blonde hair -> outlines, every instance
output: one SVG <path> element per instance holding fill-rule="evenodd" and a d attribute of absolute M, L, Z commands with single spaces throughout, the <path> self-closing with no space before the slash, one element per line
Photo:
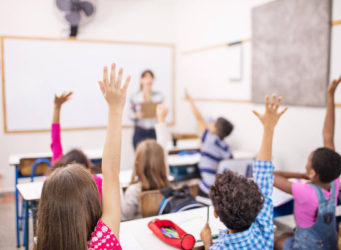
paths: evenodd
<path fill-rule="evenodd" d="M 140 182 L 142 186 L 142 191 L 150 190 L 159 189 L 170 186 L 167 176 L 166 168 L 163 149 L 155 140 L 149 140 L 151 139 L 143 141 L 137 145 L 135 160 L 133 175 L 130 184 Z"/>

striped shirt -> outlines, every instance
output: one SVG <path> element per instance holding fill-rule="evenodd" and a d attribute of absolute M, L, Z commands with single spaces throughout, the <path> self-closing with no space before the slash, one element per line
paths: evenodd
<path fill-rule="evenodd" d="M 135 126 L 137 126 L 143 129 L 154 129 L 155 123 L 156 125 L 156 120 L 155 118 L 141 119 L 137 119 L 137 112 L 141 112 L 142 106 L 142 105 L 145 101 L 143 92 L 140 90 L 131 97 L 130 102 L 130 119 L 134 122 Z M 151 96 L 150 101 L 154 103 L 161 103 L 165 100 L 162 94 L 158 92 L 153 91 Z"/>
<path fill-rule="evenodd" d="M 199 164 L 199 168 L 201 176 L 201 180 L 199 184 L 199 188 L 208 195 L 210 186 L 214 184 L 215 179 L 218 168 L 219 162 L 225 159 L 229 159 L 233 157 L 228 145 L 225 141 L 220 139 L 217 135 L 212 133 L 206 129 L 202 137 L 201 158 Z"/>
<path fill-rule="evenodd" d="M 238 233 L 228 234 L 228 229 L 221 231 L 216 243 L 209 248 L 209 250 L 237 249 L 250 250 L 259 250 L 257 249 L 266 250 L 272 250 L 274 246 L 273 213 L 273 205 L 271 197 L 273 190 L 273 183 L 274 179 L 272 174 L 274 167 L 271 161 L 254 161 L 253 166 L 253 179 L 258 186 L 264 197 L 264 201 L 262 209 L 259 212 L 254 223 L 246 230 Z"/>

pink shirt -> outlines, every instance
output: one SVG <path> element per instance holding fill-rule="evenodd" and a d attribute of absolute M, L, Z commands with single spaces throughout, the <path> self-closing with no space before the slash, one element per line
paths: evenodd
<path fill-rule="evenodd" d="M 119 242 L 113 233 L 107 225 L 100 219 L 97 224 L 95 230 L 92 232 L 91 237 L 88 243 L 88 250 L 122 250 L 122 248 Z"/>
<path fill-rule="evenodd" d="M 51 137 L 52 141 L 51 145 L 52 155 L 52 163 L 53 163 L 61 158 L 63 154 L 63 151 L 61 141 L 60 124 L 56 123 L 53 123 L 51 127 Z M 100 201 L 102 200 L 102 178 L 98 177 L 97 175 L 93 175 L 93 177 L 98 189 Z"/>
<path fill-rule="evenodd" d="M 294 199 L 294 215 L 296 223 L 299 227 L 303 228 L 307 228 L 313 226 L 315 222 L 318 208 L 318 201 L 315 189 L 308 183 L 294 182 L 292 185 L 292 192 Z M 340 177 L 334 180 L 335 186 L 335 192 L 336 202 L 337 204 L 337 199 L 339 192 L 340 181 Z M 322 191 L 325 196 L 328 201 L 331 194 L 331 190 L 329 191 L 322 189 Z"/>

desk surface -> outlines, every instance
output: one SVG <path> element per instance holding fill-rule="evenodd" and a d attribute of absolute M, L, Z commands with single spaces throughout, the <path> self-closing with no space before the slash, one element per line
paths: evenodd
<path fill-rule="evenodd" d="M 196 209 L 188 211 L 181 212 L 159 216 L 145 218 L 126 222 L 122 222 L 120 228 L 120 234 L 121 244 L 123 249 L 131 250 L 146 249 L 155 249 L 174 250 L 175 248 L 165 243 L 157 238 L 147 226 L 150 221 L 156 218 L 163 219 L 167 219 L 172 221 L 175 223 L 188 233 L 193 235 L 196 239 L 200 239 L 200 232 L 206 222 L 207 218 L 207 207 Z M 220 221 L 213 216 L 213 209 L 211 206 L 209 220 L 212 232 L 212 234 L 218 234 L 220 229 L 225 229 L 225 227 Z M 199 242 L 195 246 L 200 246 L 203 244 Z M 131 242 L 125 239 L 131 239 L 134 245 L 131 244 Z"/>

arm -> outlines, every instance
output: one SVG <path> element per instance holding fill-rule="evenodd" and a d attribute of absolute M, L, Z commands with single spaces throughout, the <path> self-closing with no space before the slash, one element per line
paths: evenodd
<path fill-rule="evenodd" d="M 334 150 L 334 139 L 335 119 L 335 103 L 334 99 L 335 91 L 338 85 L 341 81 L 341 76 L 337 79 L 332 81 L 328 88 L 327 107 L 326 113 L 323 130 L 323 137 L 324 147 L 330 148 L 330 149 Z"/>
<path fill-rule="evenodd" d="M 112 64 L 110 78 L 108 78 L 108 71 L 107 67 L 104 68 L 103 77 L 103 81 L 99 82 L 101 90 L 108 104 L 108 122 L 105 143 L 103 151 L 102 160 L 103 185 L 102 192 L 102 198 L 103 208 L 102 219 L 104 223 L 108 225 L 111 230 L 116 236 L 118 238 L 119 237 L 120 215 L 120 191 L 119 176 L 120 168 L 121 146 L 121 132 L 122 114 L 126 99 L 126 92 L 130 81 L 130 77 L 127 78 L 123 87 L 121 89 L 121 85 L 123 73 L 122 69 L 119 70 L 118 77 L 115 72 L 116 68 L 115 64 Z"/>
<path fill-rule="evenodd" d="M 60 112 L 62 105 L 66 102 L 71 98 L 72 92 L 68 92 L 68 93 L 64 92 L 59 96 L 55 95 L 54 104 L 54 108 L 52 124 L 51 129 L 51 140 L 52 138 L 51 149 L 53 154 L 52 157 L 52 162 L 54 162 L 63 155 L 61 140 L 60 131 Z"/>
<path fill-rule="evenodd" d="M 158 121 L 155 127 L 157 142 L 163 147 L 165 163 L 166 168 L 167 176 L 169 175 L 168 158 L 168 152 L 167 145 L 168 143 L 171 139 L 165 120 L 169 110 L 168 110 L 167 106 L 163 104 L 159 104 L 156 111 L 157 117 L 157 121 Z"/>
<path fill-rule="evenodd" d="M 276 97 L 274 94 L 272 97 L 271 103 L 269 106 L 269 99 L 266 95 L 265 102 L 265 113 L 261 115 L 255 111 L 253 111 L 255 115 L 259 118 L 263 126 L 263 136 L 261 145 L 260 150 L 257 156 L 257 159 L 254 163 L 253 172 L 254 180 L 257 184 L 264 197 L 264 202 L 263 207 L 257 215 L 256 222 L 259 226 L 260 230 L 263 232 L 263 236 L 269 244 L 269 248 L 273 248 L 273 204 L 271 199 L 273 188 L 273 173 L 274 167 L 271 161 L 272 153 L 272 147 L 273 135 L 275 127 L 281 115 L 288 109 L 286 108 L 280 112 L 277 112 L 281 101 L 281 97 L 278 98 L 276 103 Z"/>
<path fill-rule="evenodd" d="M 193 100 L 186 90 L 185 95 L 186 100 L 188 101 L 191 107 L 193 113 L 198 123 L 200 131 L 203 133 L 207 129 L 207 125 L 202 115 L 196 106 Z"/>

